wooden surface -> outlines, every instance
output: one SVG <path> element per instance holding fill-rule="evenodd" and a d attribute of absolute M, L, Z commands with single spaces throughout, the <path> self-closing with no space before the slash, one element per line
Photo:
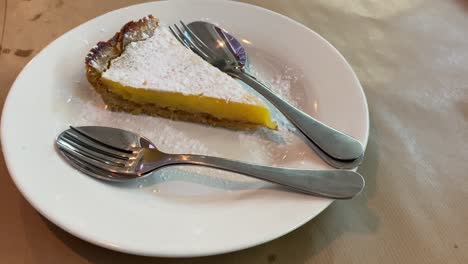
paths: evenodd
<path fill-rule="evenodd" d="M 366 178 L 367 186 L 363 193 L 354 200 L 336 202 L 315 219 L 289 234 L 266 244 L 242 251 L 217 256 L 191 259 L 166 259 L 132 256 L 103 249 L 69 235 L 39 215 L 20 194 L 10 178 L 2 158 L 0 167 L 0 263 L 468 263 L 468 33 L 468 2 L 459 0 L 399 0 L 377 1 L 367 0 L 353 1 L 331 0 L 254 0 L 249 2 L 289 16 L 320 33 L 339 49 L 356 71 L 364 87 L 368 100 L 371 118 L 370 138 L 365 161 L 359 170 Z M 74 27 L 105 12 L 144 1 L 126 0 L 0 0 L 0 26 L 2 30 L 0 60 L 0 99 L 2 105 L 12 83 L 23 67 L 45 46 L 59 36 Z M 30 89 L 41 89 L 39 85 Z"/>

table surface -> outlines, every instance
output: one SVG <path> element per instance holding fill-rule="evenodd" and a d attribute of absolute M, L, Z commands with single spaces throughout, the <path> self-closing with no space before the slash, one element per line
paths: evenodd
<path fill-rule="evenodd" d="M 58 228 L 42 217 L 26 202 L 13 184 L 2 158 L 0 168 L 0 206 L 2 213 L 0 220 L 0 263 L 468 263 L 468 33 L 468 0 L 366 0 L 354 1 L 332 0 L 250 0 L 249 2 L 286 15 L 313 29 L 330 41 L 348 60 L 358 75 L 368 99 L 371 124 L 369 141 L 365 160 L 359 170 L 366 178 L 367 186 L 361 196 L 349 201 L 337 201 L 315 219 L 289 234 L 263 245 L 237 252 L 217 256 L 189 259 L 168 259 L 134 256 L 103 249 L 76 238 Z M 133 0 L 1 0 L 0 5 L 1 52 L 0 57 L 0 99 L 2 105 L 13 81 L 29 60 L 50 42 L 73 27 L 111 10 L 143 1 Z"/>

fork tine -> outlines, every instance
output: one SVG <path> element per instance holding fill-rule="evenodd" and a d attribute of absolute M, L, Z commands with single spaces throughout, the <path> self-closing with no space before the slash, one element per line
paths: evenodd
<path fill-rule="evenodd" d="M 133 151 L 124 149 L 121 149 L 107 144 L 93 138 L 72 127 L 63 134 L 68 136 L 71 140 L 82 145 L 86 146 L 86 147 L 102 154 L 114 157 L 114 158 L 126 160 L 132 156 Z"/>
<path fill-rule="evenodd" d="M 114 173 L 108 170 L 95 166 L 77 158 L 65 151 L 61 151 L 61 153 L 65 158 L 69 160 L 71 165 L 80 171 L 84 172 L 84 173 L 97 178 L 104 180 L 110 180 L 118 182 L 126 181 L 135 177 L 129 177 L 129 175 L 124 174 Z"/>
<path fill-rule="evenodd" d="M 208 59 L 208 55 L 203 52 L 203 51 L 193 44 L 192 40 L 188 38 L 187 37 L 176 23 L 173 26 L 176 30 L 178 36 L 188 45 L 191 50 L 203 57 L 207 57 Z"/>
<path fill-rule="evenodd" d="M 102 169 L 117 173 L 119 172 L 119 169 L 123 170 L 123 167 L 112 166 L 100 161 L 96 160 L 96 159 L 85 154 L 77 150 L 72 146 L 62 141 L 57 141 L 57 145 L 60 151 L 64 152 L 66 154 L 75 158 L 76 159 Z"/>
<path fill-rule="evenodd" d="M 177 34 L 171 26 L 169 26 L 169 28 L 172 34 L 178 39 L 180 43 L 184 45 L 186 48 L 191 49 L 189 45 Z"/>
<path fill-rule="evenodd" d="M 200 49 L 200 47 L 194 44 L 193 40 L 186 36 L 183 32 L 179 27 L 178 25 L 174 24 L 174 28 L 175 27 L 177 31 L 179 36 L 189 45 L 191 50 L 198 54 L 200 56 L 204 57 L 204 59 L 208 59 L 211 57 L 208 55 Z"/>
<path fill-rule="evenodd" d="M 81 142 L 78 142 L 74 140 L 65 133 L 58 139 L 59 145 L 68 149 L 72 149 L 72 150 L 81 154 L 87 157 L 106 164 L 111 166 L 115 166 L 124 167 L 128 159 L 121 159 L 112 157 L 102 153 L 98 152 L 91 148 L 87 145 Z"/>
<path fill-rule="evenodd" d="M 124 148 L 118 147 L 100 140 L 88 134 L 88 132 L 82 130 L 81 127 L 76 128 L 72 126 L 70 126 L 70 130 L 68 131 L 73 131 L 73 132 L 98 144 L 106 147 L 110 149 L 125 153 L 131 154 L 133 153 L 133 149 Z"/>
<path fill-rule="evenodd" d="M 68 141 L 61 139 L 57 141 L 57 145 L 60 150 L 70 152 L 68 153 L 76 154 L 75 156 L 79 157 L 83 160 L 85 160 L 89 163 L 91 163 L 96 166 L 100 166 L 101 168 L 114 167 L 119 167 L 121 168 L 125 166 L 125 164 L 114 163 L 114 162 L 107 160 L 107 158 L 103 158 L 98 156 L 93 153 L 91 153 L 85 149 L 79 147 L 79 144 L 78 146 L 73 144 Z M 94 162 L 90 162 L 91 159 Z"/>
<path fill-rule="evenodd" d="M 183 21 L 179 21 L 185 31 L 186 32 L 187 32 L 192 40 L 195 40 L 199 46 L 203 47 L 203 51 L 207 54 L 210 53 L 209 55 L 212 57 L 216 57 L 216 53 L 209 47 L 193 32 Z"/>

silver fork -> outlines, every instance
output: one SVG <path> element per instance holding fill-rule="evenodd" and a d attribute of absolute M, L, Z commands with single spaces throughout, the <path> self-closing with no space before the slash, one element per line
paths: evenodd
<path fill-rule="evenodd" d="M 178 154 L 170 154 L 162 152 L 155 148 L 129 146 L 125 148 L 117 147 L 103 142 L 84 133 L 78 128 L 70 128 L 59 135 L 56 142 L 56 146 L 68 159 L 72 159 L 74 166 L 89 166 L 93 172 L 103 176 L 98 178 L 113 181 L 124 181 L 143 177 L 160 168 L 173 165 L 195 165 L 209 167 L 233 172 L 285 186 L 308 194 L 337 199 L 349 199 L 358 194 L 364 186 L 364 181 L 361 175 L 355 172 L 346 170 L 304 170 L 272 167 L 245 163 L 222 158 L 200 155 Z M 133 132 L 118 130 L 129 134 L 129 136 L 136 136 Z"/>
<path fill-rule="evenodd" d="M 180 21 L 181 26 L 182 24 L 182 29 L 175 23 L 172 28 L 170 25 L 169 28 L 172 33 L 186 48 L 190 49 L 205 60 L 211 63 L 212 62 L 218 59 L 218 55 L 199 38 L 184 22 Z"/>
<path fill-rule="evenodd" d="M 229 45 L 229 41 L 219 33 L 218 29 L 205 30 L 203 35 L 200 37 L 191 30 L 184 22 L 180 21 L 181 28 L 176 24 L 169 28 L 174 36 L 186 47 L 190 49 L 212 65 L 218 68 L 232 77 L 240 80 L 253 88 L 269 101 L 294 125 L 302 132 L 304 136 L 317 146 L 314 150 L 326 161 L 331 165 L 338 168 L 352 168 L 357 166 L 362 160 L 364 149 L 359 141 L 318 121 L 287 102 L 273 92 L 267 86 L 263 84 L 254 77 L 245 71 L 245 66 L 243 61 L 236 57 Z M 209 45 L 203 41 L 210 41 Z M 325 157 L 322 152 L 330 157 Z M 211 47 L 216 47 L 216 49 L 210 48 Z M 225 43 L 222 45 L 218 43 Z"/>

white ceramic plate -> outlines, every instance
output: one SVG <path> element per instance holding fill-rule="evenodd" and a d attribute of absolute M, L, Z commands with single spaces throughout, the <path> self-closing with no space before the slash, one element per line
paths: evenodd
<path fill-rule="evenodd" d="M 306 27 L 282 15 L 254 6 L 236 2 L 214 1 L 171 1 L 142 4 L 114 11 L 83 24 L 60 37 L 41 52 L 25 67 L 10 90 L 3 112 L 1 136 L 6 164 L 15 183 L 25 197 L 40 213 L 65 230 L 85 240 L 107 248 L 130 253 L 154 256 L 200 256 L 239 250 L 266 242 L 288 233 L 311 219 L 327 207 L 333 201 L 295 193 L 273 185 L 234 174 L 191 167 L 165 169 L 146 180 L 124 185 L 110 184 L 93 179 L 77 172 L 57 155 L 53 146 L 55 137 L 69 125 L 108 125 L 135 131 L 147 136 L 163 150 L 174 152 L 189 152 L 216 155 L 269 165 L 303 168 L 327 168 L 305 144 L 294 135 L 283 120 L 281 132 L 258 131 L 254 133 L 236 132 L 194 124 L 109 112 L 86 82 L 83 61 L 87 52 L 97 41 L 108 39 L 126 22 L 152 13 L 164 23 L 171 24 L 181 19 L 185 21 L 206 20 L 219 24 L 244 42 L 256 74 L 268 82 L 279 92 L 313 116 L 355 137 L 366 146 L 368 134 L 368 111 L 365 96 L 357 78 L 344 58 L 324 39 Z"/>

